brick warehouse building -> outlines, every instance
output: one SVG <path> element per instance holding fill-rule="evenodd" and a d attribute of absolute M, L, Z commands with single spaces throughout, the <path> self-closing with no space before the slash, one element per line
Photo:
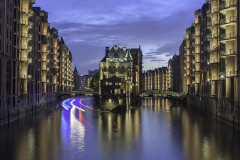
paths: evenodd
<path fill-rule="evenodd" d="M 72 56 L 62 38 L 59 42 L 58 30 L 54 28 L 50 28 L 50 23 L 48 23 L 48 12 L 43 11 L 40 7 L 32 7 L 36 0 L 9 0 L 7 1 L 0 1 L 0 73 L 1 77 L 0 82 L 0 115 L 3 120 L 8 111 L 10 115 L 16 114 L 16 112 L 25 112 L 34 108 L 51 103 L 56 101 L 56 92 L 64 92 L 71 91 L 73 86 L 72 63 Z"/>

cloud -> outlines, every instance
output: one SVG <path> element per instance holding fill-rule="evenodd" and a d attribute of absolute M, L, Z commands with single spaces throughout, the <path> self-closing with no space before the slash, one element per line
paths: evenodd
<path fill-rule="evenodd" d="M 148 66 L 155 67 L 167 65 L 167 61 L 171 58 L 173 54 L 178 53 L 179 47 L 185 35 L 186 28 L 190 27 L 191 23 L 194 19 L 194 11 L 201 7 L 205 0 L 170 0 L 166 1 L 152 0 L 89 0 L 82 1 L 76 0 L 37 0 L 35 6 L 39 6 L 43 9 L 49 12 L 49 22 L 51 23 L 51 27 L 54 27 L 59 30 L 59 35 L 63 37 L 65 42 L 71 51 L 73 56 L 73 64 L 76 64 L 78 69 L 82 73 L 86 73 L 89 69 L 93 70 L 99 67 L 99 61 L 105 56 L 105 47 L 110 47 L 116 44 L 122 47 L 124 46 L 132 48 L 136 48 L 141 45 L 144 57 L 144 70 L 148 69 Z M 51 9 L 53 5 L 55 9 Z"/>

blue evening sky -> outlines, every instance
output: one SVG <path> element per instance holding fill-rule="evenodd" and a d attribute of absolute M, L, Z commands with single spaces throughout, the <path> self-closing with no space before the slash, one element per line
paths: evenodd
<path fill-rule="evenodd" d="M 191 26 L 191 22 L 194 21 L 194 11 L 200 9 L 205 1 L 206 0 L 36 0 L 35 7 L 41 7 L 42 10 L 49 12 L 49 24 L 59 30 L 59 35 L 62 36 L 73 56 L 73 65 L 76 65 L 79 73 L 87 74 L 89 70 L 93 70 L 99 67 L 99 61 L 104 57 L 105 51 L 105 47 L 111 47 L 114 45 L 118 45 L 121 47 L 137 48 L 141 45 L 144 57 L 143 56 L 144 66 L 143 70 L 147 70 L 151 68 L 155 68 L 167 65 L 167 61 L 172 57 L 172 55 L 179 52 L 179 47 L 184 37 L 185 37 L 186 29 Z"/>

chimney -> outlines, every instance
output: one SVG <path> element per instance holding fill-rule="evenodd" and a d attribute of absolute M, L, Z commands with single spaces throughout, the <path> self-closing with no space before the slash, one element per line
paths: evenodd
<path fill-rule="evenodd" d="M 106 57 L 109 51 L 109 47 L 106 47 L 106 53 L 105 51 L 106 55 Z"/>

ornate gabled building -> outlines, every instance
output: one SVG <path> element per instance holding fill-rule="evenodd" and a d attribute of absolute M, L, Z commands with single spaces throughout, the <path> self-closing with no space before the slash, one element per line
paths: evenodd
<path fill-rule="evenodd" d="M 140 47 L 137 49 L 127 49 L 126 47 L 120 48 L 116 45 L 109 50 L 109 47 L 106 47 L 106 52 L 104 57 L 99 64 L 99 94 L 101 95 L 108 94 L 114 94 L 112 95 L 121 94 L 125 94 L 129 95 L 132 93 L 138 93 L 141 89 L 141 85 L 142 57 L 142 52 Z"/>

